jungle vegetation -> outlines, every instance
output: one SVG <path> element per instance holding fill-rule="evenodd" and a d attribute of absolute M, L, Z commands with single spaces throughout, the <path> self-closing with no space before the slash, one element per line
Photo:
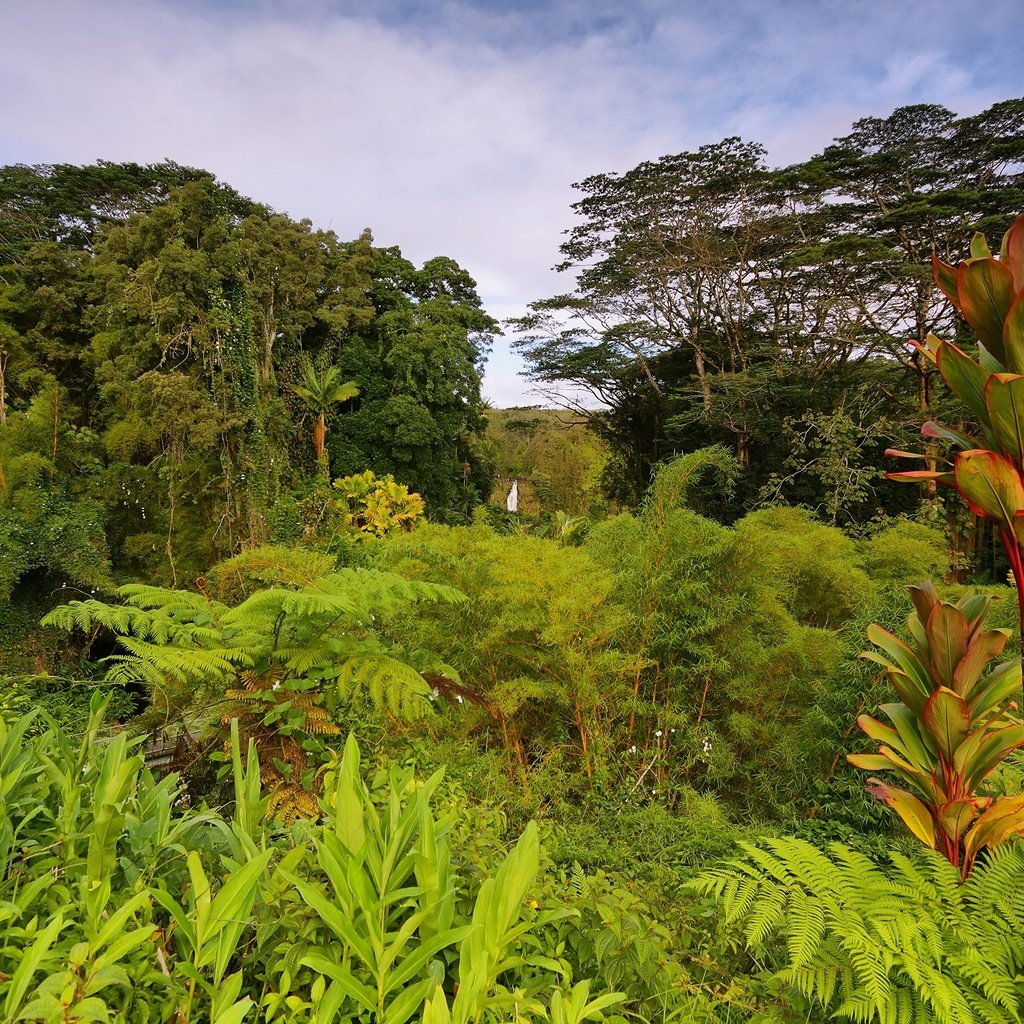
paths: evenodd
<path fill-rule="evenodd" d="M 0 167 L 0 1022 L 370 1024 L 723 1024 L 1020 1022 L 1024 1010 L 1024 778 L 1019 590 L 1024 577 L 1024 100 L 1006 100 L 971 118 L 923 105 L 864 120 L 806 163 L 771 169 L 760 146 L 737 138 L 585 180 L 562 251 L 573 285 L 511 324 L 533 381 L 599 402 L 491 411 L 481 399 L 481 369 L 501 327 L 485 312 L 471 274 L 443 255 L 416 266 L 366 232 L 350 242 L 273 211 L 200 170 L 169 163 Z M 521 482 L 521 512 L 504 507 L 510 480 Z"/>

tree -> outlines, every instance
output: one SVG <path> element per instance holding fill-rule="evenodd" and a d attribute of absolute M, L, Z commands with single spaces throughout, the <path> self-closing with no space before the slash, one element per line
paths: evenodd
<path fill-rule="evenodd" d="M 861 408 L 845 407 L 852 419 L 883 415 L 898 435 L 929 398 L 927 362 L 905 356 L 899 342 L 910 333 L 919 341 L 949 318 L 932 296 L 920 265 L 938 238 L 946 252 L 963 252 L 974 224 L 1006 222 L 1022 186 L 1018 165 L 1024 149 L 1024 100 L 998 104 L 976 117 L 959 119 L 941 107 L 907 107 L 884 119 L 865 119 L 846 137 L 802 165 L 772 171 L 760 146 L 735 138 L 639 165 L 623 174 L 597 174 L 576 185 L 583 197 L 572 207 L 581 220 L 568 234 L 559 270 L 577 275 L 573 292 L 537 302 L 515 323 L 531 379 L 557 392 L 563 384 L 581 388 L 607 408 L 597 418 L 627 475 L 637 481 L 630 496 L 637 501 L 653 465 L 671 451 L 690 451 L 712 442 L 728 443 L 749 473 L 730 517 L 757 500 L 781 456 L 777 438 L 787 419 L 795 422 L 833 412 L 837 395 L 855 393 L 870 379 Z M 871 518 L 881 501 L 896 510 L 903 500 L 881 484 L 878 496 L 857 514 Z M 812 508 L 828 501 L 812 477 L 801 485 Z"/>
<path fill-rule="evenodd" d="M 340 368 L 332 366 L 318 373 L 308 359 L 302 362 L 302 384 L 292 384 L 291 389 L 316 417 L 313 435 L 313 446 L 318 465 L 330 474 L 326 464 L 325 442 L 327 413 L 336 405 L 354 398 L 360 393 L 354 382 L 340 382 Z"/>

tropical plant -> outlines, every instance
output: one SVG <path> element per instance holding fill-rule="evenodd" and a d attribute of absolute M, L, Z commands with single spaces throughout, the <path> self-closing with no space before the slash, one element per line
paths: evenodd
<path fill-rule="evenodd" d="M 301 368 L 301 382 L 292 385 L 291 389 L 315 417 L 312 440 L 317 463 L 324 475 L 328 474 L 325 444 L 327 416 L 333 407 L 358 396 L 360 388 L 352 381 L 342 382 L 340 368 L 332 366 L 318 373 L 309 359 L 304 359 Z"/>
<path fill-rule="evenodd" d="M 965 883 L 956 868 L 934 852 L 920 860 L 892 851 L 884 869 L 867 857 L 835 843 L 824 853 L 802 839 L 785 837 L 740 844 L 743 855 L 687 884 L 687 889 L 715 897 L 728 924 L 741 925 L 747 947 L 770 962 L 785 959 L 776 979 L 790 989 L 800 1019 L 817 1021 L 816 1008 L 830 1016 L 868 1024 L 977 1024 L 1019 1024 L 1024 996 L 1024 900 L 1020 883 L 1024 870 L 1024 848 L 1019 844 L 998 847 Z"/>
<path fill-rule="evenodd" d="M 880 746 L 877 754 L 848 754 L 849 763 L 869 771 L 892 771 L 909 789 L 892 786 L 872 777 L 868 788 L 879 799 L 894 809 L 917 839 L 942 853 L 967 878 L 981 849 L 998 845 L 1024 830 L 1024 794 L 996 797 L 985 792 L 985 780 L 1011 752 L 1024 746 L 1024 730 L 1008 699 L 1020 686 L 1020 662 L 1013 661 L 991 666 L 1009 639 L 1009 630 L 983 629 L 991 598 L 984 595 L 968 595 L 955 604 L 940 600 L 933 584 L 909 588 L 915 610 L 907 620 L 912 646 L 875 624 L 868 628 L 868 637 L 883 653 L 867 652 L 863 656 L 884 665 L 886 674 L 901 701 L 880 706 L 891 726 L 864 714 L 857 723 Z"/>
<path fill-rule="evenodd" d="M 340 478 L 333 482 L 332 487 L 340 496 L 339 505 L 347 525 L 355 529 L 360 539 L 371 540 L 398 532 L 407 532 L 422 520 L 425 504 L 422 497 L 394 479 L 391 475 L 377 477 L 371 469 L 362 473 Z"/>
<path fill-rule="evenodd" d="M 929 334 L 924 344 L 913 343 L 921 355 L 934 363 L 947 386 L 963 402 L 982 429 L 981 440 L 930 420 L 923 425 L 922 434 L 927 438 L 951 442 L 959 451 L 947 468 L 886 474 L 892 480 L 934 482 L 956 488 L 976 515 L 995 524 L 1008 559 L 1019 595 L 1024 586 L 1024 213 L 1003 236 L 999 259 L 994 258 L 982 233 L 973 235 L 970 258 L 954 267 L 932 256 L 934 281 L 974 331 L 978 340 L 977 360 L 956 345 Z M 934 460 L 933 453 L 920 454 L 890 449 L 887 456 Z M 1021 635 L 1024 631 L 1024 602 L 1020 602 Z"/>
<path fill-rule="evenodd" d="M 226 724 L 235 716 L 242 720 L 244 740 L 258 740 L 264 782 L 275 787 L 270 809 L 287 817 L 299 811 L 317 813 L 309 753 L 322 754 L 321 736 L 337 731 L 328 713 L 363 689 L 380 710 L 408 719 L 430 715 L 434 688 L 421 674 L 422 670 L 457 680 L 455 671 L 424 651 L 404 649 L 389 641 L 377 627 L 377 618 L 403 613 L 418 602 L 458 602 L 464 598 L 452 588 L 411 581 L 380 571 L 345 569 L 309 580 L 295 566 L 284 565 L 276 576 L 292 584 L 259 588 L 233 606 L 214 599 L 207 588 L 198 593 L 132 584 L 118 589 L 124 604 L 109 604 L 95 600 L 75 601 L 52 611 L 43 622 L 69 630 L 108 629 L 116 636 L 120 651 L 106 659 L 108 683 L 146 685 L 150 692 L 150 717 L 162 724 L 226 701 L 229 708 L 214 715 Z M 275 575 L 270 567 L 262 568 L 263 576 Z"/>

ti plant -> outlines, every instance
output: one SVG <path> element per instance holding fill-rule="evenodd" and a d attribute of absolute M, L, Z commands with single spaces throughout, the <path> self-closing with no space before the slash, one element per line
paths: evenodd
<path fill-rule="evenodd" d="M 986 778 L 1013 751 L 1024 746 L 1024 730 L 1009 700 L 1022 681 L 1019 661 L 991 665 L 1008 641 L 1008 630 L 983 628 L 991 597 L 971 594 L 955 604 L 940 600 L 932 584 L 909 588 L 915 611 L 907 618 L 912 641 L 910 646 L 876 624 L 869 627 L 867 636 L 882 653 L 867 652 L 862 656 L 882 664 L 901 702 L 880 706 L 891 725 L 862 714 L 857 724 L 880 745 L 877 753 L 848 755 L 850 764 L 869 771 L 891 771 L 907 788 L 890 785 L 876 778 L 868 779 L 871 793 L 894 809 L 917 838 L 942 854 L 967 878 L 981 849 L 998 845 L 1024 830 L 1024 795 L 992 797 L 981 792 Z"/>
<path fill-rule="evenodd" d="M 981 426 L 983 438 L 976 438 L 928 420 L 921 429 L 925 437 L 950 441 L 959 450 L 951 464 L 943 469 L 888 473 L 889 480 L 928 481 L 955 487 L 975 514 L 996 524 L 1019 594 L 1024 586 L 1024 214 L 1020 215 L 1003 237 L 999 259 L 993 257 L 983 236 L 977 232 L 971 242 L 971 257 L 955 268 L 932 256 L 934 282 L 958 309 L 978 338 L 978 359 L 973 358 L 957 346 L 932 335 L 915 347 L 936 365 L 943 380 Z M 932 458 L 924 455 L 889 449 L 887 457 Z M 1024 636 L 1024 606 L 1018 601 Z"/>

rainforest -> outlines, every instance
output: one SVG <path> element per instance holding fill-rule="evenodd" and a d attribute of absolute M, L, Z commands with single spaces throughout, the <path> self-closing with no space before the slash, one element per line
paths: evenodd
<path fill-rule="evenodd" d="M 275 211 L 203 170 L 173 163 L 13 164 L 0 168 L 0 1020 L 126 1024 L 530 1024 L 1017 1023 L 1024 1013 L 1024 741 L 1020 647 L 1024 549 L 1024 98 L 965 117 L 926 103 L 863 119 L 804 163 L 774 168 L 761 145 L 735 137 L 580 181 L 560 250 L 566 290 L 501 323 L 485 309 L 471 271 L 445 255 L 415 263 L 367 230 L 350 241 Z M 493 409 L 480 393 L 488 353 L 508 336 L 545 402 Z"/>

